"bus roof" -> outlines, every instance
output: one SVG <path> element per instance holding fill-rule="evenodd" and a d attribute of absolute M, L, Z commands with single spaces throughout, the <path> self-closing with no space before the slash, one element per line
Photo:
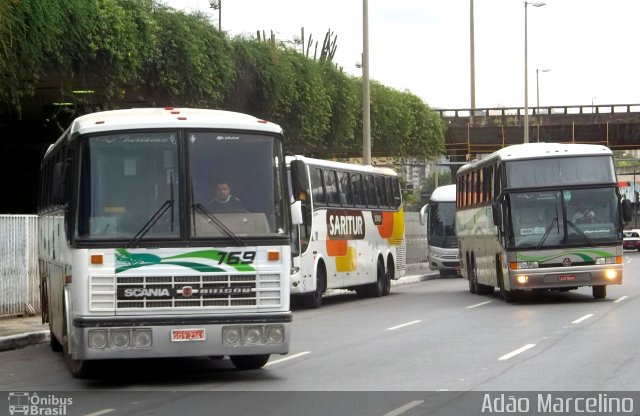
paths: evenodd
<path fill-rule="evenodd" d="M 605 146 L 590 144 L 560 143 L 556 143 L 536 142 L 507 146 L 492 153 L 483 159 L 466 164 L 461 167 L 458 172 L 463 172 L 474 166 L 482 165 L 496 159 L 506 160 L 533 159 L 551 157 L 582 156 L 589 155 L 612 155 L 611 150 Z"/>
<path fill-rule="evenodd" d="M 83 134 L 107 132 L 118 130 L 128 130 L 160 128 L 213 128 L 235 130 L 260 131 L 268 133 L 282 134 L 284 130 L 278 125 L 246 114 L 220 110 L 183 108 L 165 107 L 163 108 L 139 108 L 114 110 L 91 113 L 77 117 L 68 128 L 54 144 L 50 145 L 45 154 L 45 159 L 53 148 L 68 140 Z"/>
<path fill-rule="evenodd" d="M 287 156 L 286 163 L 289 164 L 293 160 L 301 160 L 310 165 L 331 168 L 348 170 L 367 173 L 396 176 L 398 175 L 392 168 L 369 165 L 362 165 L 326 160 L 307 157 L 300 155 L 295 155 L 293 156 Z"/>
<path fill-rule="evenodd" d="M 191 128 L 213 128 L 243 130 L 255 130 L 273 133 L 282 133 L 282 129 L 279 125 L 245 114 L 220 110 L 181 108 L 167 107 L 163 108 L 141 108 L 107 111 L 92 113 L 78 117 L 72 123 L 70 127 L 71 136 L 104 131 L 133 129 L 152 128 L 181 128 L 187 126 Z"/>
<path fill-rule="evenodd" d="M 455 202 L 456 198 L 456 187 L 455 183 L 450 185 L 446 185 L 437 187 L 431 194 L 430 201 Z"/>

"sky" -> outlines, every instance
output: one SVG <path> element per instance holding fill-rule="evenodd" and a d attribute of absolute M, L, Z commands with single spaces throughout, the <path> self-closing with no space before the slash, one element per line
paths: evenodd
<path fill-rule="evenodd" d="M 527 6 L 528 84 L 529 107 L 544 106 L 628 104 L 640 104 L 640 0 L 549 0 L 541 7 Z M 370 78 L 387 86 L 415 94 L 433 108 L 462 109 L 471 107 L 470 34 L 470 0 L 368 0 Z M 362 71 L 355 65 L 360 62 L 363 48 L 363 5 L 361 0 L 222 0 L 222 30 L 232 37 L 241 34 L 255 36 L 256 31 L 274 32 L 278 41 L 289 41 L 300 37 L 301 28 L 321 43 L 329 28 L 337 35 L 337 49 L 334 61 L 351 75 L 359 77 Z M 525 8 L 522 0 L 474 0 L 475 90 L 476 108 L 495 107 L 524 107 Z M 207 13 L 213 24 L 218 25 L 218 12 L 210 8 L 208 0 L 161 0 L 169 6 L 188 13 L 197 10 Z"/>

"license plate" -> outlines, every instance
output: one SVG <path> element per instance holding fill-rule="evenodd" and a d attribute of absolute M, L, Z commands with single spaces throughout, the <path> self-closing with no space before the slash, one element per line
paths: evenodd
<path fill-rule="evenodd" d="M 196 341 L 202 341 L 206 340 L 206 334 L 205 329 L 172 329 L 171 332 L 171 342 Z"/>
<path fill-rule="evenodd" d="M 576 280 L 577 278 L 575 274 L 564 274 L 559 276 L 559 281 L 569 281 Z"/>

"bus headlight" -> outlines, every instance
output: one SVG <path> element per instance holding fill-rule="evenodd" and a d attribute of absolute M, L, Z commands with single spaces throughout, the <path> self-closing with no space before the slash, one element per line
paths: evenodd
<path fill-rule="evenodd" d="M 133 337 L 133 344 L 135 348 L 149 348 L 152 343 L 152 335 L 151 330 L 145 329 L 138 330 L 134 330 Z"/>
<path fill-rule="evenodd" d="M 528 281 L 528 276 L 524 275 L 518 275 L 516 278 L 517 282 L 520 284 L 526 284 Z"/>
<path fill-rule="evenodd" d="M 110 341 L 110 345 L 114 348 L 125 348 L 129 347 L 130 342 L 129 331 L 127 330 L 112 330 L 109 334 Z"/>
<path fill-rule="evenodd" d="M 532 269 L 540 267 L 537 261 L 524 261 L 522 262 L 511 262 L 510 265 L 511 270 L 524 269 Z"/>
<path fill-rule="evenodd" d="M 246 327 L 245 330 L 244 337 L 246 344 L 261 344 L 263 337 L 263 327 L 259 326 L 253 326 L 251 327 Z"/>
<path fill-rule="evenodd" d="M 88 337 L 89 347 L 93 349 L 102 349 L 106 348 L 108 339 L 106 331 L 102 330 L 89 330 Z"/>
<path fill-rule="evenodd" d="M 617 271 L 615 270 L 607 270 L 605 273 L 606 278 L 613 280 L 617 278 Z"/>
<path fill-rule="evenodd" d="M 596 257 L 595 262 L 596 265 L 613 264 L 617 264 L 617 257 L 613 256 L 611 257 Z"/>
<path fill-rule="evenodd" d="M 281 325 L 272 325 L 267 327 L 266 342 L 269 344 L 280 344 L 284 342 L 284 327 Z"/>
<path fill-rule="evenodd" d="M 223 345 L 229 345 L 233 346 L 240 345 L 242 340 L 242 328 L 237 326 L 231 327 L 223 327 Z"/>

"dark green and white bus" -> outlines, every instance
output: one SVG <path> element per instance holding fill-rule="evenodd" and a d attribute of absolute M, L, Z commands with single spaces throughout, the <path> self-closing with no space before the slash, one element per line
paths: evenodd
<path fill-rule="evenodd" d="M 622 224 L 630 218 L 629 202 L 622 203 L 618 188 L 612 152 L 607 147 L 598 145 L 543 143 L 530 143 L 506 147 L 481 160 L 474 161 L 460 168 L 456 176 L 456 223 L 461 259 L 461 273 L 468 280 L 470 293 L 489 294 L 497 287 L 507 302 L 512 302 L 519 292 L 537 290 L 570 290 L 585 286 L 592 287 L 594 298 L 606 298 L 606 285 L 622 283 Z"/>

